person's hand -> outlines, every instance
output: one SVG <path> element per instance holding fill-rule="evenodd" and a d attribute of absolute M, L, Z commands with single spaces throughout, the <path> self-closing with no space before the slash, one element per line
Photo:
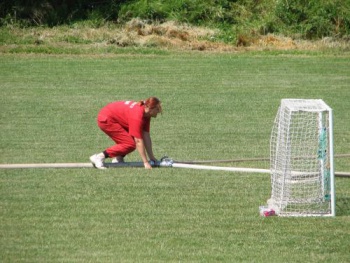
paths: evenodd
<path fill-rule="evenodd" d="M 149 162 L 145 162 L 144 165 L 145 169 L 152 169 L 152 167 Z"/>

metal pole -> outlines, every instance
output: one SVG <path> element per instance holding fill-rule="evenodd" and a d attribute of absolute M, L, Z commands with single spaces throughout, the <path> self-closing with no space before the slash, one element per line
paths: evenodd
<path fill-rule="evenodd" d="M 178 163 L 174 163 L 173 162 L 172 167 L 177 168 L 188 168 L 193 169 L 212 170 L 230 171 L 239 172 L 258 173 L 270 173 L 270 170 L 266 169 L 245 168 L 235 167 L 230 167 L 210 166 L 200 165 L 190 164 Z"/>
<path fill-rule="evenodd" d="M 31 164 L 2 164 L 0 165 L 0 169 L 13 169 L 32 168 L 91 168 L 94 166 L 90 163 L 33 163 Z"/>
<path fill-rule="evenodd" d="M 246 168 L 236 167 L 225 167 L 215 166 L 199 165 L 183 163 L 161 163 L 152 166 L 157 167 L 163 167 L 186 168 L 192 169 L 213 170 L 230 171 L 237 172 L 264 173 L 269 174 L 271 170 L 267 169 Z M 0 169 L 14 169 L 37 168 L 93 168 L 93 165 L 90 163 L 34 163 L 30 164 L 0 164 Z M 133 167 L 144 167 L 143 162 L 126 162 L 124 163 L 105 163 L 106 167 L 110 168 Z M 350 172 L 336 172 L 333 174 L 337 177 L 345 177 L 350 178 Z"/>
<path fill-rule="evenodd" d="M 335 202 L 336 197 L 335 192 L 335 181 L 334 176 L 335 178 L 334 163 L 334 155 L 333 157 L 334 151 L 334 147 L 333 149 L 334 144 L 333 137 L 333 112 L 331 108 L 329 106 L 329 145 L 330 157 L 329 155 L 330 163 L 330 174 L 331 194 L 331 212 L 332 216 L 335 216 L 336 214 L 335 206 L 336 206 Z"/>
<path fill-rule="evenodd" d="M 93 168 L 93 165 L 90 163 L 35 163 L 31 164 L 0 164 L 0 169 L 13 169 L 32 168 Z M 143 163 L 141 162 L 127 162 L 123 163 L 104 163 L 107 168 L 112 167 L 110 168 L 117 167 L 144 167 Z"/>
<path fill-rule="evenodd" d="M 174 160 L 174 163 L 197 164 L 201 164 L 220 163 L 226 163 L 245 162 L 251 162 L 266 161 L 270 161 L 270 158 L 266 157 L 260 157 L 258 158 L 249 158 L 235 159 L 215 160 L 194 160 L 188 161 L 178 160 Z M 334 155 L 334 158 L 349 158 L 350 156 L 350 154 L 338 154 Z M 296 159 L 296 160 L 306 158 L 313 157 L 311 156 L 305 156 L 301 157 L 294 157 L 293 160 Z"/>

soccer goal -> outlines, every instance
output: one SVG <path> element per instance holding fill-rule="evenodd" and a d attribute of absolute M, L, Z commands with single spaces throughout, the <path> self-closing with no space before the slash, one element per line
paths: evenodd
<path fill-rule="evenodd" d="M 333 153 L 333 129 L 332 110 L 323 100 L 305 99 L 283 99 L 277 113 L 271 135 L 270 148 L 270 160 L 271 180 L 272 188 L 271 197 L 268 201 L 268 207 L 274 209 L 277 215 L 282 216 L 335 216 L 335 199 L 334 176 Z"/>

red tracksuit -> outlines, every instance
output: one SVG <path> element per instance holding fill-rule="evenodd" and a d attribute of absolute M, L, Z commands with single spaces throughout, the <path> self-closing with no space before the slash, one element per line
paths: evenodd
<path fill-rule="evenodd" d="M 117 144 L 106 149 L 105 151 L 111 159 L 112 158 L 118 156 L 124 156 L 135 150 L 136 146 L 134 139 L 134 137 L 142 139 L 142 135 L 143 131 L 150 132 L 150 118 L 146 118 L 143 116 L 144 112 L 144 106 L 138 105 L 137 102 L 131 101 L 118 101 L 109 104 L 100 110 L 97 120 L 98 125 L 102 131 L 105 133 Z"/>

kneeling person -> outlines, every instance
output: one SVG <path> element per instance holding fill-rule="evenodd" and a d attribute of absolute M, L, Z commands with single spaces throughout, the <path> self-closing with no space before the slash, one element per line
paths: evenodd
<path fill-rule="evenodd" d="M 155 97 L 151 97 L 149 98 L 138 102 L 132 101 L 117 101 L 109 104 L 102 108 L 99 113 L 97 119 L 97 123 L 100 129 L 110 137 L 116 144 L 106 149 L 102 152 L 91 156 L 90 160 L 95 167 L 99 169 L 105 169 L 104 162 L 105 158 L 113 158 L 112 162 L 124 162 L 124 157 L 130 153 L 137 149 L 140 155 L 146 169 L 151 169 L 152 167 L 148 161 L 147 154 L 151 161 L 158 162 L 153 153 L 152 142 L 150 135 L 150 127 L 151 117 L 156 118 L 158 113 L 162 113 L 162 108 L 161 101 Z"/>

